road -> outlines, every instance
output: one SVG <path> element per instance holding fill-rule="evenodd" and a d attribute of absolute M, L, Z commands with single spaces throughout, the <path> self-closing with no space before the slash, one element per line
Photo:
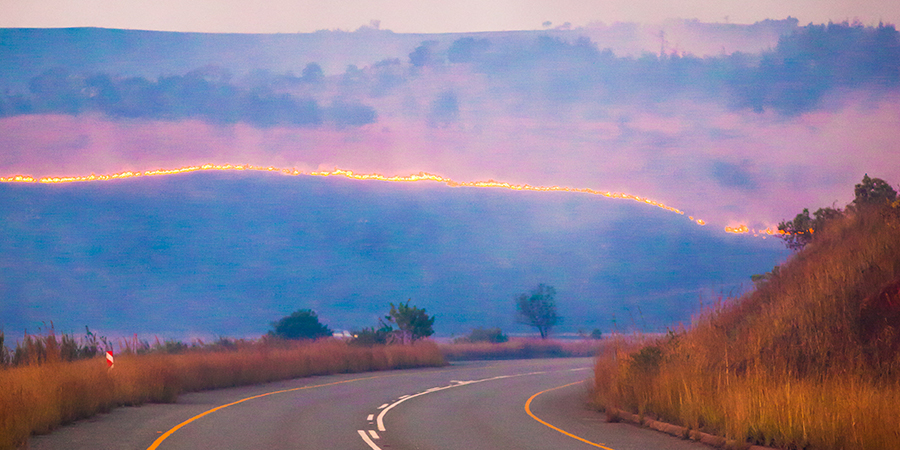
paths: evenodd
<path fill-rule="evenodd" d="M 586 380 L 592 376 L 591 358 L 552 359 L 454 363 L 450 367 L 314 377 L 253 386 L 185 394 L 174 404 L 121 408 L 31 439 L 28 447 L 33 450 L 60 449 L 172 450 L 177 449 L 345 449 L 349 450 L 464 449 L 577 449 L 644 450 L 648 449 L 701 450 L 709 447 L 627 424 L 605 422 L 602 415 L 586 407 Z"/>

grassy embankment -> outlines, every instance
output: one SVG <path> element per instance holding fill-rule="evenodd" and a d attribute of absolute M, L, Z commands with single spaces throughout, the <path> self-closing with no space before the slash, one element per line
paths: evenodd
<path fill-rule="evenodd" d="M 317 375 L 444 365 L 444 359 L 436 345 L 429 341 L 406 345 L 359 347 L 331 339 L 308 343 L 290 343 L 240 342 L 225 349 L 190 349 L 174 354 L 161 351 L 139 354 L 128 352 L 116 356 L 114 369 L 108 371 L 104 356 L 67 362 L 60 357 L 56 336 L 42 337 L 45 346 L 43 362 L 0 369 L 0 449 L 13 449 L 23 444 L 32 433 L 46 433 L 62 424 L 108 411 L 117 406 L 141 404 L 147 402 L 175 402 L 179 393 L 193 391 L 252 384 Z"/>
<path fill-rule="evenodd" d="M 689 331 L 676 333 L 639 348 L 607 351 L 598 358 L 595 373 L 595 401 L 610 412 L 619 409 L 727 437 L 738 445 L 750 443 L 789 449 L 829 450 L 900 449 L 900 293 L 900 207 L 890 207 L 850 214 L 831 223 L 815 236 L 815 240 L 744 297 L 727 301 L 696 319 Z"/>

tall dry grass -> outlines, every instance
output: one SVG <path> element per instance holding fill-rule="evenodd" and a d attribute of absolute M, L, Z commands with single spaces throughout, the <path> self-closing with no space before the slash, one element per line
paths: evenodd
<path fill-rule="evenodd" d="M 427 340 L 408 345 L 357 347 L 335 340 L 329 339 L 313 343 L 247 344 L 227 351 L 189 350 L 179 354 L 153 353 L 137 355 L 132 353 L 117 356 L 113 370 L 107 370 L 105 359 L 95 358 L 69 362 L 60 361 L 26 365 L 0 371 L 0 449 L 13 449 L 23 444 L 32 433 L 46 433 L 62 424 L 108 411 L 117 406 L 142 404 L 148 402 L 175 402 L 179 393 L 319 375 L 444 365 L 444 359 L 436 344 Z"/>
<path fill-rule="evenodd" d="M 789 449 L 832 450 L 900 449 L 900 295 L 900 208 L 888 209 L 860 211 L 831 223 L 810 245 L 785 264 L 776 275 L 743 298 L 724 302 L 697 318 L 689 331 L 678 332 L 637 349 L 607 352 L 598 359 L 595 372 L 595 399 L 600 405 L 631 411 L 737 440 Z"/>

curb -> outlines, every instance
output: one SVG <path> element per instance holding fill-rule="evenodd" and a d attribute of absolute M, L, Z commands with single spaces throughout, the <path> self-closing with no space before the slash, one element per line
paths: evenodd
<path fill-rule="evenodd" d="M 621 420 L 635 424 L 639 426 L 643 426 L 680 438 L 693 440 L 710 446 L 732 450 L 779 450 L 774 448 L 749 444 L 733 440 L 728 440 L 722 437 L 695 430 L 691 430 L 685 427 L 658 421 L 630 413 L 626 411 L 614 408 L 605 408 L 607 420 L 611 422 Z"/>

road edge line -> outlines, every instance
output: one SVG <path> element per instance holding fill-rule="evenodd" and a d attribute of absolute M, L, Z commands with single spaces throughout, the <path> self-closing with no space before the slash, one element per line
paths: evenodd
<path fill-rule="evenodd" d="M 381 376 L 364 377 L 317 385 L 311 385 L 294 388 L 275 391 L 261 394 L 249 397 L 216 407 L 194 416 L 178 424 L 157 438 L 146 450 L 156 450 L 163 441 L 164 441 L 176 431 L 194 421 L 214 412 L 236 404 L 255 399 L 272 395 L 302 390 L 329 386 L 383 377 L 388 375 L 379 375 Z"/>
<path fill-rule="evenodd" d="M 607 450 L 614 450 L 602 444 L 595 443 L 561 429 L 539 418 L 531 411 L 530 406 L 533 400 L 541 394 L 575 385 L 584 383 L 584 380 L 575 382 L 541 391 L 531 396 L 526 402 L 524 408 L 527 414 L 535 420 L 544 425 L 567 436 L 593 446 Z"/>

